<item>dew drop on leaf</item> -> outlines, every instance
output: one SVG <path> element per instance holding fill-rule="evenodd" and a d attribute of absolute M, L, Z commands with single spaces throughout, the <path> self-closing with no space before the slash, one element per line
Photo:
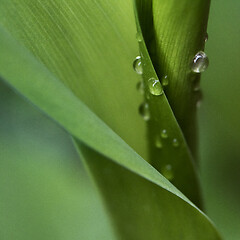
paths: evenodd
<path fill-rule="evenodd" d="M 179 142 L 178 139 L 174 138 L 172 142 L 173 147 L 178 147 L 179 146 Z"/>
<path fill-rule="evenodd" d="M 205 44 L 208 40 L 208 33 L 206 33 L 204 38 Z"/>
<path fill-rule="evenodd" d="M 142 37 L 140 33 L 138 31 L 136 34 L 136 38 L 138 42 L 142 42 Z"/>
<path fill-rule="evenodd" d="M 133 67 L 136 73 L 140 75 L 143 73 L 142 63 L 141 58 L 140 56 L 137 56 L 133 62 Z"/>
<path fill-rule="evenodd" d="M 200 98 L 198 101 L 197 99 L 196 106 L 198 108 L 200 108 L 202 103 L 202 100 Z"/>
<path fill-rule="evenodd" d="M 136 86 L 137 89 L 140 94 L 144 94 L 144 85 L 143 81 L 139 81 Z"/>
<path fill-rule="evenodd" d="M 161 84 L 158 79 L 152 78 L 151 77 L 148 81 L 148 86 L 149 90 L 152 95 L 158 96 L 163 94 L 163 89 L 161 85 Z"/>
<path fill-rule="evenodd" d="M 174 178 L 173 169 L 172 171 L 172 166 L 169 164 L 166 165 L 161 168 L 161 174 L 170 181 Z"/>
<path fill-rule="evenodd" d="M 197 53 L 194 57 L 191 64 L 191 70 L 196 73 L 199 73 L 204 72 L 207 68 L 209 64 L 209 60 L 206 54 L 202 51 L 201 51 Z"/>
<path fill-rule="evenodd" d="M 165 139 L 168 138 L 167 130 L 165 129 L 163 129 L 161 133 L 161 137 Z"/>
<path fill-rule="evenodd" d="M 162 148 L 163 147 L 162 143 L 161 138 L 158 134 L 155 138 L 155 146 L 158 148 Z"/>
<path fill-rule="evenodd" d="M 196 81 L 194 84 L 193 89 L 194 92 L 200 91 L 200 81 Z"/>
<path fill-rule="evenodd" d="M 147 121 L 151 118 L 150 117 L 149 105 L 145 102 L 141 104 L 139 108 L 139 112 L 142 117 L 145 121 Z"/>
<path fill-rule="evenodd" d="M 196 91 L 196 100 L 197 98 L 196 102 L 196 106 L 198 109 L 201 105 L 203 97 L 202 91 L 200 90 L 198 91 Z"/>
<path fill-rule="evenodd" d="M 169 83 L 167 75 L 161 78 L 161 82 L 163 86 L 167 86 Z"/>

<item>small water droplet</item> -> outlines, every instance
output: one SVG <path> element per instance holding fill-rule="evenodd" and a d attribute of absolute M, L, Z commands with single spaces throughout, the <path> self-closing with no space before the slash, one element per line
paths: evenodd
<path fill-rule="evenodd" d="M 165 139 L 168 138 L 167 130 L 165 129 L 163 129 L 161 133 L 161 137 Z"/>
<path fill-rule="evenodd" d="M 163 89 L 161 85 L 161 84 L 158 79 L 152 78 L 151 77 L 148 81 L 148 85 L 150 93 L 153 95 L 158 96 L 163 94 Z"/>
<path fill-rule="evenodd" d="M 201 90 L 197 91 L 196 92 L 196 107 L 199 108 L 200 108 L 200 107 L 202 103 L 203 95 Z"/>
<path fill-rule="evenodd" d="M 136 86 L 137 89 L 140 94 L 144 94 L 144 85 L 143 81 L 139 81 Z"/>
<path fill-rule="evenodd" d="M 194 84 L 193 88 L 193 92 L 194 90 L 195 92 L 200 90 L 200 81 L 196 81 Z"/>
<path fill-rule="evenodd" d="M 145 121 L 147 121 L 151 118 L 150 117 L 149 105 L 145 102 L 141 104 L 139 108 L 139 112 L 141 116 L 142 116 Z"/>
<path fill-rule="evenodd" d="M 142 62 L 141 57 L 139 56 L 137 56 L 135 60 L 133 62 L 133 67 L 136 73 L 140 75 L 143 73 Z"/>
<path fill-rule="evenodd" d="M 161 139 L 159 135 L 157 135 L 155 139 L 155 146 L 158 148 L 162 148 L 163 147 Z"/>
<path fill-rule="evenodd" d="M 138 42 L 142 42 L 142 36 L 138 31 L 136 34 L 136 38 Z"/>
<path fill-rule="evenodd" d="M 166 165 L 161 168 L 161 171 L 162 175 L 170 181 L 174 178 L 174 174 L 172 168 L 173 167 L 169 164 Z"/>
<path fill-rule="evenodd" d="M 197 53 L 194 57 L 192 61 L 191 68 L 193 72 L 198 73 L 204 72 L 207 68 L 209 64 L 209 60 L 206 54 L 202 51 L 201 51 Z"/>
<path fill-rule="evenodd" d="M 167 86 L 169 83 L 167 75 L 161 78 L 161 82 L 163 86 Z"/>
<path fill-rule="evenodd" d="M 197 100 L 196 105 L 197 108 L 200 108 L 202 103 L 202 99 L 198 99 L 200 100 Z"/>
<path fill-rule="evenodd" d="M 179 146 L 179 142 L 175 137 L 172 142 L 172 144 L 174 147 L 178 147 Z"/>
<path fill-rule="evenodd" d="M 204 39 L 205 43 L 208 41 L 208 33 L 206 32 Z"/>

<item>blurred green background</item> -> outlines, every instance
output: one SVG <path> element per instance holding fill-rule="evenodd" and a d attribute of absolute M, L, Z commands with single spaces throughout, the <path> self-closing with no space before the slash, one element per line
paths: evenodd
<path fill-rule="evenodd" d="M 199 112 L 200 138 L 201 172 L 202 185 L 207 213 L 216 224 L 219 230 L 226 239 L 240 239 L 240 104 L 240 79 L 239 75 L 240 63 L 240 29 L 239 25 L 240 13 L 240 1 L 232 0 L 228 1 L 220 0 L 212 0 L 211 5 L 209 23 L 208 27 L 209 39 L 206 45 L 206 51 L 210 59 L 209 69 L 203 75 L 201 81 L 204 97 L 202 105 Z"/>
<path fill-rule="evenodd" d="M 94 185 L 87 175 L 72 144 L 70 136 L 33 106 L 16 94 L 2 82 L 0 82 L 0 227 L 0 238 L 4 240 L 53 239 L 112 239 L 112 233 L 108 223 L 108 217 L 104 210 Z M 209 37 L 206 47 L 206 51 L 210 59 L 210 66 L 207 72 L 203 74 L 201 83 L 204 95 L 204 100 L 199 112 L 200 152 L 201 160 L 200 164 L 202 185 L 207 213 L 215 223 L 225 239 L 235 240 L 240 239 L 240 150 L 240 112 L 238 107 L 240 99 L 240 79 L 237 71 L 240 66 L 240 39 L 239 16 L 240 2 L 235 0 L 228 1 L 218 0 L 212 0 L 208 31 Z"/>

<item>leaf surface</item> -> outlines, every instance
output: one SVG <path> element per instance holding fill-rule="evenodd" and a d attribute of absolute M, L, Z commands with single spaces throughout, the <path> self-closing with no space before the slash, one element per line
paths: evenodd
<path fill-rule="evenodd" d="M 148 159 L 147 142 L 144 138 L 146 127 L 137 112 L 140 97 L 134 88 L 129 87 L 129 78 L 138 79 L 132 70 L 130 59 L 137 49 L 135 37 L 129 37 L 129 32 L 135 32 L 132 8 L 126 2 L 113 4 L 109 6 L 108 1 L 101 1 L 100 5 L 96 2 L 88 4 L 84 0 L 82 3 L 49 1 L 34 3 L 30 1 L 22 1 L 23 4 L 10 4 L 6 1 L 1 1 L 7 11 L 1 13 L 1 20 L 2 24 L 0 42 L 1 49 L 0 64 L 0 74 L 6 81 L 63 127 L 76 138 L 80 146 L 80 152 L 96 180 L 112 219 L 119 238 L 130 239 L 137 235 L 141 239 L 145 239 L 150 235 L 153 240 L 162 236 L 166 239 L 179 239 L 179 235 L 186 239 L 219 239 L 218 234 L 212 224 L 204 214 L 198 209 L 178 190 L 147 162 L 143 158 Z M 88 27 L 99 22 L 104 22 L 102 31 L 98 33 L 99 25 L 90 38 Z M 113 9 L 118 10 L 118 14 L 109 14 Z M 146 201 L 146 210 L 141 208 Z M 130 25 L 126 31 L 126 23 Z M 128 216 L 132 216 L 127 224 Z M 26 15 L 29 19 L 22 18 Z M 19 12 L 15 11 L 18 6 Z M 110 43 L 114 44 L 111 49 Z M 8 17 L 6 22 L 6 12 Z"/>
<path fill-rule="evenodd" d="M 150 163 L 157 169 L 164 174 L 169 177 L 173 184 L 178 188 L 196 204 L 201 207 L 201 199 L 196 170 L 191 150 L 189 148 L 182 131 L 169 104 L 166 93 L 172 83 L 170 78 L 169 85 L 164 86 L 159 83 L 164 91 L 162 95 L 154 95 L 150 93 L 149 82 L 152 78 L 161 81 L 164 75 L 159 77 L 155 71 L 145 44 L 148 44 L 148 47 L 152 47 L 153 35 L 154 35 L 151 29 L 153 23 L 151 22 L 152 6 L 151 1 L 138 0 L 135 5 L 136 9 L 136 19 L 138 31 L 141 40 L 139 43 L 143 67 L 143 77 L 145 89 L 145 102 L 148 104 L 151 117 L 149 121 L 147 122 L 150 154 Z M 177 105 L 179 99 L 175 99 Z M 148 49 L 151 54 L 152 50 Z"/>
<path fill-rule="evenodd" d="M 192 62 L 195 55 L 200 51 L 204 51 L 205 43 L 207 39 L 207 31 L 206 33 L 209 12 L 210 0 L 184 0 L 180 1 L 176 0 L 152 0 L 152 5 L 154 45 L 154 62 L 155 68 L 159 76 L 167 75 L 169 80 L 169 84 L 165 90 L 169 102 L 177 120 L 183 132 L 195 160 L 197 160 L 197 148 L 198 144 L 197 139 L 197 133 L 196 114 L 197 106 L 202 99 L 202 93 L 200 87 L 200 73 L 196 73 L 191 70 Z"/>

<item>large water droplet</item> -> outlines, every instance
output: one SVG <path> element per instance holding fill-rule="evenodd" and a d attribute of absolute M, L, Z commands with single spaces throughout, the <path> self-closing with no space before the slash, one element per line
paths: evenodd
<path fill-rule="evenodd" d="M 142 61 L 140 56 L 137 56 L 135 60 L 133 62 L 133 67 L 136 73 L 141 75 L 143 73 L 142 62 Z"/>
<path fill-rule="evenodd" d="M 136 87 L 138 91 L 140 94 L 144 94 L 144 85 L 143 81 L 141 81 L 137 83 Z"/>
<path fill-rule="evenodd" d="M 155 139 L 155 146 L 158 148 L 162 148 L 163 147 L 162 143 L 161 138 L 158 134 Z"/>
<path fill-rule="evenodd" d="M 139 112 L 141 116 L 142 116 L 145 121 L 147 121 L 151 118 L 150 117 L 149 105 L 145 102 L 141 104 L 139 108 Z"/>
<path fill-rule="evenodd" d="M 169 164 L 166 165 L 161 168 L 161 171 L 162 175 L 170 181 L 174 178 L 174 174 L 172 168 L 173 167 Z"/>
<path fill-rule="evenodd" d="M 150 93 L 153 95 L 158 96 L 163 94 L 163 89 L 161 85 L 161 84 L 158 79 L 152 78 L 151 77 L 148 81 L 148 85 Z"/>
<path fill-rule="evenodd" d="M 169 83 L 167 75 L 161 78 L 161 82 L 163 86 L 167 86 Z"/>
<path fill-rule="evenodd" d="M 179 142 L 178 139 L 174 138 L 172 142 L 172 144 L 174 147 L 178 147 L 179 146 Z"/>
<path fill-rule="evenodd" d="M 167 130 L 165 129 L 163 129 L 161 133 L 161 137 L 165 139 L 168 138 Z"/>
<path fill-rule="evenodd" d="M 206 54 L 202 51 L 201 51 L 197 53 L 194 57 L 192 61 L 191 68 L 193 72 L 198 73 L 204 72 L 207 68 L 209 64 L 209 60 Z"/>
<path fill-rule="evenodd" d="M 136 34 L 136 38 L 138 42 L 142 42 L 142 36 L 138 31 Z"/>

